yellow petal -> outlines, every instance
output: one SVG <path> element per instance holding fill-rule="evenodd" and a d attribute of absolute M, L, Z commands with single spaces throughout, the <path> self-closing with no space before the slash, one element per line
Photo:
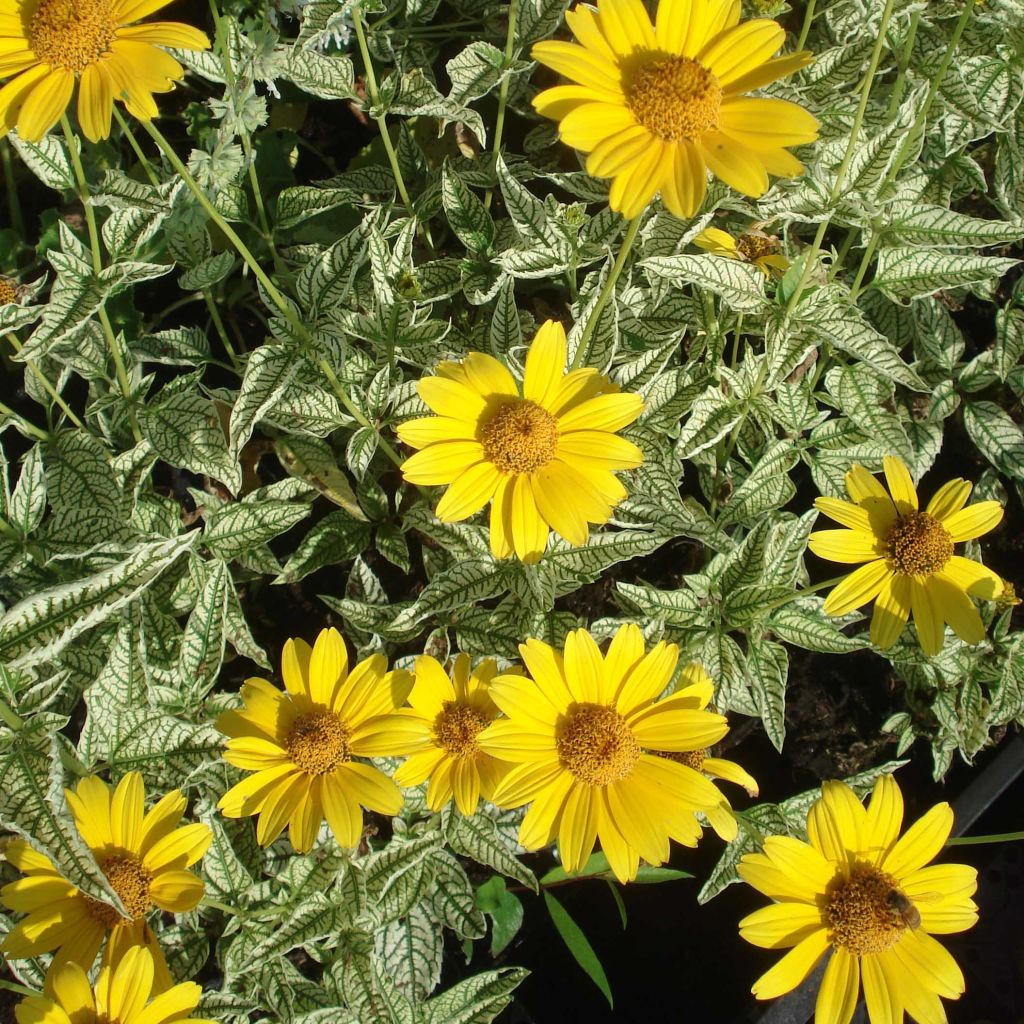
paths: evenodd
<path fill-rule="evenodd" d="M 509 486 L 509 492 L 511 531 L 516 556 L 524 563 L 534 563 L 540 560 L 546 548 L 549 534 L 548 525 L 539 513 L 529 477 L 524 475 L 514 477 Z"/>
<path fill-rule="evenodd" d="M 417 383 L 417 392 L 421 398 L 433 412 L 439 415 L 472 422 L 477 421 L 488 408 L 484 397 L 464 383 L 444 377 L 424 377 Z"/>
<path fill-rule="evenodd" d="M 136 26 L 122 26 L 116 30 L 116 37 L 154 45 L 186 50 L 202 51 L 209 48 L 210 42 L 205 33 L 189 25 L 176 22 L 164 22 L 158 21 Z"/>
<path fill-rule="evenodd" d="M 469 352 L 462 365 L 471 388 L 486 399 L 498 396 L 518 397 L 518 388 L 512 375 L 506 367 L 491 355 L 480 352 Z"/>
<path fill-rule="evenodd" d="M 752 992 L 758 1000 L 772 999 L 792 990 L 802 983 L 824 954 L 828 947 L 827 931 L 822 928 L 813 932 L 802 940 L 777 963 L 757 980 L 752 987 Z"/>
<path fill-rule="evenodd" d="M 702 249 L 717 255 L 721 255 L 739 259 L 739 255 L 736 240 L 732 235 L 718 228 L 708 227 L 699 233 L 693 240 L 693 244 Z"/>
<path fill-rule="evenodd" d="M 937 575 L 971 596 L 989 600 L 997 599 L 1003 591 L 1004 583 L 1000 576 L 980 563 L 954 554 Z"/>
<path fill-rule="evenodd" d="M 771 904 L 748 915 L 739 922 L 740 935 L 747 941 L 762 948 L 774 949 L 791 948 L 814 932 L 823 927 L 822 916 L 817 907 L 803 903 L 783 902 Z"/>
<path fill-rule="evenodd" d="M 787 76 L 813 63 L 814 57 L 810 51 L 801 51 L 785 55 L 766 61 L 753 69 L 732 80 L 725 90 L 726 96 L 752 92 L 783 77 Z"/>
<path fill-rule="evenodd" d="M 747 146 L 761 150 L 772 150 L 814 142 L 818 135 L 818 120 L 795 103 L 780 99 L 752 97 L 733 97 L 723 101 L 720 114 L 721 129 Z"/>
<path fill-rule="evenodd" d="M 75 77 L 73 73 L 65 69 L 52 69 L 49 74 L 35 85 L 24 101 L 17 120 L 19 134 L 27 141 L 34 143 L 39 142 L 49 129 L 58 121 L 70 102 L 74 86 Z"/>
<path fill-rule="evenodd" d="M 343 779 L 343 784 L 365 809 L 388 815 L 396 815 L 404 804 L 401 792 L 391 779 L 378 769 L 352 760 L 336 770 L 336 775 Z"/>
<path fill-rule="evenodd" d="M 942 521 L 954 542 L 961 542 L 977 538 L 993 530 L 1002 521 L 1004 510 L 998 501 L 987 501 L 974 504 L 951 514 Z"/>
<path fill-rule="evenodd" d="M 963 974 L 951 954 L 939 943 L 921 929 L 913 930 L 907 929 L 892 951 L 908 971 L 930 990 L 945 998 L 957 999 L 965 989 Z"/>
<path fill-rule="evenodd" d="M 687 139 L 665 148 L 665 158 L 672 163 L 667 169 L 661 186 L 663 202 L 672 214 L 682 219 L 692 218 L 702 205 L 706 191 L 707 171 L 704 160 L 697 146 Z"/>
<path fill-rule="evenodd" d="M 881 868 L 899 880 L 923 867 L 939 853 L 949 836 L 953 823 L 953 811 L 948 803 L 942 802 L 932 808 L 909 829 L 895 844 L 881 863 Z"/>
<path fill-rule="evenodd" d="M 567 356 L 567 341 L 564 328 L 560 322 L 548 319 L 539 328 L 527 352 L 525 367 L 523 392 L 525 398 L 547 408 L 558 391 L 564 375 Z"/>
<path fill-rule="evenodd" d="M 697 60 L 713 73 L 723 88 L 755 69 L 766 61 L 778 50 L 785 38 L 785 31 L 776 23 L 767 19 L 753 19 L 715 37 L 697 54 Z"/>
<path fill-rule="evenodd" d="M 157 873 L 171 868 L 182 869 L 195 863 L 203 857 L 212 840 L 212 832 L 206 824 L 194 823 L 177 829 L 153 845 L 143 858 L 144 867 L 151 873 Z"/>
<path fill-rule="evenodd" d="M 405 480 L 416 485 L 431 486 L 449 484 L 468 468 L 484 461 L 484 453 L 482 445 L 477 441 L 467 441 L 459 440 L 434 444 L 414 454 L 403 463 L 401 469 Z"/>
<path fill-rule="evenodd" d="M 899 458 L 895 456 L 885 456 L 883 460 L 883 467 L 890 494 L 900 516 L 918 510 L 918 501 L 914 484 L 906 464 Z"/>
<path fill-rule="evenodd" d="M 826 615 L 841 616 L 873 600 L 893 574 L 885 559 L 878 559 L 861 566 L 849 575 L 832 590 L 822 607 Z M 860 537 L 864 535 L 850 531 L 853 536 Z"/>
<path fill-rule="evenodd" d="M 807 820 L 808 840 L 827 860 L 837 864 L 853 863 L 863 849 L 867 820 L 865 810 L 849 786 L 842 782 L 832 780 L 822 783 L 822 796 L 809 810 Z"/>
<path fill-rule="evenodd" d="M 863 837 L 864 849 L 873 859 L 876 864 L 880 864 L 898 838 L 903 818 L 903 798 L 898 785 L 891 775 L 882 775 L 876 782 L 867 808 Z"/>
<path fill-rule="evenodd" d="M 352 848 L 358 843 L 362 832 L 362 813 L 358 803 L 347 795 L 344 779 L 336 772 L 324 777 L 324 784 L 321 790 L 321 796 L 327 822 L 338 844 L 345 848 Z"/>
<path fill-rule="evenodd" d="M 596 793 L 590 786 L 577 785 L 570 790 L 563 806 L 560 817 L 558 838 L 560 859 L 566 872 L 571 874 L 580 870 L 593 850 L 597 836 L 597 804 Z"/>
<path fill-rule="evenodd" d="M 578 105 L 561 119 L 559 126 L 559 136 L 566 145 L 584 152 L 589 152 L 605 139 L 637 124 L 631 110 L 619 104 L 597 102 Z"/>
<path fill-rule="evenodd" d="M 677 644 L 661 641 L 637 663 L 632 668 L 624 678 L 615 696 L 615 707 L 626 718 L 645 708 L 666 689 L 678 663 L 679 649 Z M 642 652 L 642 633 L 640 639 Z"/>
<path fill-rule="evenodd" d="M 618 54 L 625 56 L 640 50 L 653 50 L 657 47 L 654 31 L 645 8 L 641 0 L 600 0 L 598 7 L 598 21 L 604 35 L 612 49 Z"/>
<path fill-rule="evenodd" d="M 700 150 L 712 173 L 728 185 L 743 194 L 756 198 L 761 196 L 767 191 L 768 181 L 766 169 L 753 150 L 746 148 L 722 132 L 707 132 L 700 139 Z"/>
<path fill-rule="evenodd" d="M 638 126 L 624 128 L 618 133 L 602 140 L 595 146 L 586 161 L 587 172 L 594 177 L 606 178 L 624 174 L 640 160 L 649 148 L 654 137 L 646 127 Z"/>
<path fill-rule="evenodd" d="M 942 649 L 944 642 L 944 619 L 940 608 L 936 606 L 936 591 L 930 584 L 932 580 L 922 580 L 916 577 L 910 577 L 910 590 L 911 606 L 919 642 L 924 653 L 930 657 L 937 655 Z"/>
<path fill-rule="evenodd" d="M 609 205 L 628 219 L 636 218 L 643 212 L 660 189 L 669 167 L 665 159 L 666 145 L 660 138 L 652 136 L 647 147 L 630 168 L 624 169 L 613 181 L 609 193 Z"/>
<path fill-rule="evenodd" d="M 572 43 L 550 40 L 535 43 L 531 52 L 533 59 L 579 84 L 620 96 L 622 95 L 619 71 L 612 62 L 598 53 Z"/>
<path fill-rule="evenodd" d="M 848 564 L 871 561 L 882 557 L 885 553 L 883 544 L 874 535 L 852 530 L 824 530 L 811 533 L 808 546 L 812 552 L 823 559 Z"/>
<path fill-rule="evenodd" d="M 332 627 L 321 631 L 316 640 L 310 659 L 308 668 L 309 692 L 313 701 L 326 707 L 333 707 L 335 694 L 347 674 L 348 658 L 346 647 L 338 630 Z"/>
<path fill-rule="evenodd" d="M 878 957 L 874 956 L 861 957 L 861 970 L 864 995 L 870 1021 L 874 1024 L 903 1024 L 904 1012 L 897 993 L 887 980 Z"/>
<path fill-rule="evenodd" d="M 932 596 L 933 605 L 944 621 L 949 624 L 960 639 L 969 644 L 979 644 L 985 637 L 985 627 L 976 608 L 964 591 L 940 574 L 932 577 L 927 581 L 927 586 Z"/>
<path fill-rule="evenodd" d="M 462 471 L 453 481 L 437 505 L 436 512 L 437 518 L 443 522 L 458 522 L 469 518 L 485 506 L 492 498 L 498 486 L 501 476 L 495 466 L 489 462 L 478 462 Z"/>
<path fill-rule="evenodd" d="M 876 599 L 870 626 L 870 638 L 872 643 L 883 650 L 889 649 L 897 640 L 907 623 L 911 609 L 909 578 L 901 575 L 892 575 L 883 584 Z"/>
<path fill-rule="evenodd" d="M 835 949 L 826 966 L 816 1001 L 815 1016 L 815 1024 L 849 1024 L 855 1011 L 859 994 L 860 980 L 859 957 L 840 947 Z"/>
<path fill-rule="evenodd" d="M 942 486 L 931 499 L 926 507 L 928 513 L 941 521 L 964 507 L 970 495 L 973 485 L 963 478 L 955 478 Z"/>
<path fill-rule="evenodd" d="M 109 136 L 113 104 L 113 84 L 102 63 L 95 63 L 88 66 L 82 74 L 79 82 L 78 113 L 79 122 L 83 132 L 94 143 Z"/>

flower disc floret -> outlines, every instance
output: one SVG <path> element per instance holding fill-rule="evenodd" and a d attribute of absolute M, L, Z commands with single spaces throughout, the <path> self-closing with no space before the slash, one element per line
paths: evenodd
<path fill-rule="evenodd" d="M 548 464 L 556 454 L 558 442 L 558 424 L 556 418 L 534 401 L 524 400 L 502 404 L 494 416 L 482 427 L 481 440 L 485 456 L 498 470 L 508 473 L 530 473 Z"/>
<path fill-rule="evenodd" d="M 748 233 L 741 233 L 736 241 L 736 248 L 739 255 L 744 261 L 754 264 L 768 256 L 772 255 L 779 249 L 778 240 L 771 235 Z"/>
<path fill-rule="evenodd" d="M 299 716 L 290 730 L 286 739 L 286 747 L 289 756 L 298 768 L 310 775 L 320 776 L 334 770 L 337 765 L 349 760 L 348 742 L 349 734 L 337 715 L 325 710 L 317 710 Z"/>
<path fill-rule="evenodd" d="M 717 128 L 723 93 L 717 78 L 699 62 L 688 57 L 672 56 L 664 59 L 643 63 L 631 78 L 625 90 L 628 105 L 638 122 L 663 141 L 674 142 L 697 138 L 706 131 Z"/>
<path fill-rule="evenodd" d="M 101 864 L 101 869 L 120 899 L 129 917 L 136 920 L 142 918 L 152 906 L 150 891 L 153 876 L 144 866 L 140 858 L 132 855 L 119 855 L 107 859 Z"/>
<path fill-rule="evenodd" d="M 842 947 L 857 955 L 877 954 L 889 949 L 898 942 L 906 926 L 898 915 L 892 911 L 892 893 L 900 891 L 896 881 L 891 875 L 870 865 L 862 865 L 854 868 L 849 877 L 839 876 L 825 897 L 824 917 L 829 929 L 829 940 L 832 945 Z"/>
<path fill-rule="evenodd" d="M 613 707 L 595 704 L 580 704 L 570 710 L 557 736 L 556 747 L 561 762 L 578 780 L 593 786 L 605 786 L 626 778 L 631 772 L 641 753 L 640 745 L 622 716 Z"/>
<path fill-rule="evenodd" d="M 928 576 L 935 574 L 947 565 L 954 552 L 954 546 L 951 536 L 939 520 L 928 513 L 914 511 L 899 517 L 888 532 L 885 542 L 886 555 L 894 570 L 905 575 Z"/>
<path fill-rule="evenodd" d="M 6 277 L 0 276 L 0 306 L 16 303 L 18 299 L 17 292 L 13 283 Z"/>
<path fill-rule="evenodd" d="M 445 702 L 434 723 L 434 736 L 436 744 L 453 758 L 467 758 L 478 754 L 477 736 L 490 723 L 490 718 L 484 711 L 466 704 L 461 704 L 453 700 Z"/>
<path fill-rule="evenodd" d="M 83 71 L 107 52 L 114 38 L 117 25 L 110 0 L 42 0 L 31 20 L 29 30 L 30 47 L 42 61 L 56 67 L 79 73 Z"/>

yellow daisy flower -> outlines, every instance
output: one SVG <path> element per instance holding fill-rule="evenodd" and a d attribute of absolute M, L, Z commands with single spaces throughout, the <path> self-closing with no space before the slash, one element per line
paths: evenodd
<path fill-rule="evenodd" d="M 0 306 L 16 303 L 18 302 L 18 294 L 15 282 L 0 274 Z"/>
<path fill-rule="evenodd" d="M 123 905 L 127 916 L 108 904 L 89 897 L 63 878 L 50 860 L 19 838 L 8 843 L 6 858 L 26 876 L 0 888 L 0 900 L 8 909 L 28 915 L 10 931 L 0 948 L 10 958 L 34 957 L 55 950 L 54 967 L 71 961 L 89 970 L 105 938 L 109 937 L 103 963 L 116 963 L 130 946 L 145 944 L 153 954 L 159 990 L 167 989 L 173 983 L 153 933 L 145 919 L 153 909 L 181 914 L 196 908 L 204 894 L 204 881 L 186 869 L 202 859 L 213 837 L 208 826 L 199 823 L 177 827 L 187 804 L 180 790 L 171 791 L 146 813 L 144 784 L 138 771 L 125 774 L 113 792 L 97 777 L 84 778 L 65 796 L 78 830 Z"/>
<path fill-rule="evenodd" d="M 598 839 L 614 873 L 623 883 L 636 877 L 640 858 L 656 866 L 668 859 L 670 838 L 694 847 L 702 832 L 694 812 L 713 813 L 724 799 L 713 783 L 689 766 L 646 751 L 683 752 L 701 750 L 723 737 L 729 728 L 723 716 L 703 710 L 711 696 L 711 681 L 694 667 L 682 671 L 684 687 L 664 700 L 657 700 L 674 674 L 678 658 L 678 645 L 660 642 L 646 655 L 643 635 L 636 625 L 620 627 L 604 656 L 587 630 L 578 629 L 567 636 L 563 655 L 539 640 L 531 639 L 519 647 L 530 678 L 510 674 L 496 677 L 490 685 L 491 697 L 506 716 L 480 733 L 476 741 L 485 752 L 515 765 L 495 788 L 494 803 L 510 808 L 532 803 L 521 824 L 518 842 L 531 851 L 548 845 L 557 837 L 562 865 L 571 874 L 584 866 Z"/>
<path fill-rule="evenodd" d="M 740 921 L 741 937 L 760 947 L 789 950 L 751 989 L 758 999 L 772 999 L 800 985 L 828 949 L 832 950 L 818 994 L 815 1019 L 820 1024 L 849 1024 L 862 986 L 871 1024 L 901 1024 L 905 1012 L 921 1024 L 945 1024 L 946 1016 L 939 997 L 955 999 L 964 991 L 964 978 L 952 955 L 931 936 L 962 931 L 976 923 L 976 869 L 955 863 L 926 866 L 942 850 L 953 824 L 953 811 L 946 802 L 933 807 L 900 838 L 904 801 L 893 778 L 885 775 L 876 782 L 867 810 L 844 782 L 826 782 L 806 821 L 809 844 L 785 835 L 766 838 L 762 852 L 742 857 L 738 871 L 745 881 L 775 902 Z"/>
<path fill-rule="evenodd" d="M 459 813 L 470 817 L 476 812 L 480 797 L 490 801 L 496 785 L 509 766 L 482 752 L 477 743 L 477 735 L 500 713 L 489 693 L 489 684 L 498 671 L 494 659 L 485 659 L 473 671 L 468 654 L 457 655 L 450 677 L 435 658 L 425 655 L 417 658 L 414 685 L 408 701 L 412 707 L 399 713 L 415 724 L 420 736 L 415 752 L 393 775 L 395 782 L 402 787 L 417 786 L 428 780 L 427 805 L 433 811 L 439 811 L 454 798 Z"/>
<path fill-rule="evenodd" d="M 201 986 L 190 981 L 161 992 L 155 986 L 156 968 L 151 953 L 143 947 L 132 947 L 113 968 L 108 966 L 101 969 L 94 990 L 85 971 L 77 963 L 66 963 L 48 972 L 44 996 L 29 996 L 14 1008 L 18 1024 L 177 1024 L 184 1021 L 193 1024 L 216 1024 L 208 1020 L 189 1016 L 199 1003 L 202 991 Z"/>
<path fill-rule="evenodd" d="M 395 816 L 404 802 L 398 787 L 381 770 L 353 758 L 405 754 L 420 739 L 416 723 L 395 714 L 409 694 L 414 678 L 405 670 L 388 671 L 384 654 L 374 654 L 349 671 L 346 647 L 336 628 L 322 630 L 312 650 L 302 639 L 287 640 L 281 658 L 286 694 L 261 678 L 249 678 L 240 690 L 245 709 L 227 712 L 218 717 L 216 727 L 229 737 L 223 758 L 230 764 L 253 773 L 224 794 L 217 806 L 226 817 L 235 818 L 258 815 L 257 841 L 269 846 L 288 825 L 291 844 L 300 854 L 311 850 L 324 818 L 342 847 L 354 847 L 362 835 L 362 809 Z"/>
<path fill-rule="evenodd" d="M 1003 592 L 1003 579 L 983 565 L 954 554 L 954 544 L 976 538 L 992 530 L 1002 520 L 1003 510 L 997 501 L 984 501 L 965 507 L 973 485 L 959 477 L 942 486 L 922 512 L 910 473 L 901 459 L 889 455 L 882 461 L 889 492 L 866 470 L 857 464 L 846 474 L 846 486 L 852 502 L 823 496 L 815 501 L 817 509 L 849 529 L 816 531 L 809 536 L 809 549 L 821 558 L 844 563 L 865 563 L 833 589 L 824 603 L 824 613 L 839 617 L 875 599 L 870 631 L 871 641 L 884 651 L 895 643 L 912 613 L 923 653 L 933 657 L 942 649 L 946 622 L 965 643 L 977 644 L 986 636 L 983 623 L 969 596 L 993 600 Z"/>
<path fill-rule="evenodd" d="M 636 420 L 643 408 L 642 396 L 622 393 L 592 367 L 565 372 L 568 344 L 562 324 L 548 320 L 538 331 L 527 353 L 522 391 L 508 369 L 490 355 L 472 351 L 461 363 L 443 362 L 437 367 L 439 376 L 423 378 L 418 385 L 419 396 L 438 415 L 406 421 L 396 428 L 401 441 L 419 450 L 402 464 L 404 480 L 421 486 L 450 485 L 436 508 L 436 516 L 445 523 L 466 520 L 490 502 L 490 549 L 497 559 L 514 554 L 524 562 L 538 562 L 546 548 L 550 527 L 574 546 L 586 544 L 590 524 L 606 524 L 614 506 L 628 494 L 613 472 L 639 467 L 644 457 L 637 446 L 614 433 Z"/>
<path fill-rule="evenodd" d="M 65 112 L 78 79 L 78 121 L 83 132 L 91 141 L 108 138 L 114 99 L 122 100 L 130 114 L 141 120 L 151 120 L 158 112 L 152 94 L 169 91 L 185 75 L 181 66 L 163 47 L 202 51 L 210 46 L 206 34 L 190 26 L 175 22 L 153 22 L 143 25 L 131 24 L 165 6 L 171 0 L 0 0 L 0 77 L 17 75 L 0 89 L 0 137 L 15 127 L 24 139 L 37 143 Z"/>
<path fill-rule="evenodd" d="M 740 25 L 741 0 L 660 0 L 653 27 L 642 0 L 599 0 L 596 8 L 580 4 L 565 17 L 579 44 L 550 40 L 534 44 L 532 57 L 575 83 L 547 89 L 535 97 L 534 106 L 541 115 L 559 121 L 559 135 L 566 144 L 588 154 L 586 169 L 592 176 L 612 178 L 609 205 L 627 218 L 635 218 L 660 190 L 664 204 L 676 217 L 692 217 L 703 203 L 708 170 L 741 193 L 758 198 L 768 189 L 768 174 L 799 176 L 804 166 L 785 148 L 815 141 L 819 122 L 796 104 L 784 100 L 744 96 L 809 64 L 809 51 L 773 58 L 785 39 L 785 31 L 773 21 L 758 18 Z"/>
<path fill-rule="evenodd" d="M 789 260 L 778 251 L 778 240 L 772 236 L 757 232 L 741 233 L 737 239 L 721 229 L 710 227 L 700 232 L 693 240 L 694 245 L 712 254 L 742 261 L 757 266 L 768 278 L 773 273 L 781 276 L 789 267 Z"/>

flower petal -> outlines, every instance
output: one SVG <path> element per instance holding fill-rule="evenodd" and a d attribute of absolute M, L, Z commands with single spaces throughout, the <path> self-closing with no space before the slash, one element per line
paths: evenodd
<path fill-rule="evenodd" d="M 905 627 L 911 611 L 910 580 L 905 576 L 893 574 L 883 584 L 877 596 L 870 626 L 870 638 L 872 643 L 883 650 L 889 649 L 896 641 Z"/>
<path fill-rule="evenodd" d="M 855 1011 L 859 995 L 860 979 L 859 958 L 842 947 L 834 949 L 825 969 L 816 1001 L 815 1016 L 815 1024 L 849 1024 Z"/>
<path fill-rule="evenodd" d="M 829 945 L 827 931 L 822 928 L 813 932 L 802 940 L 777 963 L 756 981 L 751 990 L 757 999 L 765 1000 L 775 998 L 788 992 L 800 985 L 822 957 Z"/>
<path fill-rule="evenodd" d="M 871 561 L 880 558 L 884 555 L 884 547 L 875 535 L 852 530 L 823 530 L 810 533 L 808 547 L 817 556 L 831 561 L 849 564 Z"/>
<path fill-rule="evenodd" d="M 1004 512 L 1003 506 L 998 501 L 986 501 L 976 503 L 951 514 L 942 521 L 954 542 L 961 542 L 977 538 L 991 531 L 1001 522 Z"/>
<path fill-rule="evenodd" d="M 881 868 L 899 880 L 926 865 L 939 853 L 949 836 L 953 823 L 953 811 L 948 803 L 942 802 L 932 808 L 913 825 L 895 844 L 881 862 Z"/>
<path fill-rule="evenodd" d="M 833 589 L 824 603 L 823 610 L 826 615 L 841 616 L 875 599 L 893 573 L 885 559 L 879 559 L 860 566 Z M 855 538 L 864 536 L 854 533 Z"/>

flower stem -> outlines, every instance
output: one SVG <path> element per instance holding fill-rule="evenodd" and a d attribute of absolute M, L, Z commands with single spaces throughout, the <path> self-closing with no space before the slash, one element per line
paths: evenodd
<path fill-rule="evenodd" d="M 978 836 L 971 836 L 951 837 L 946 841 L 945 846 L 956 846 L 979 845 L 1020 841 L 1024 840 L 1024 830 L 1008 833 Z"/>
<path fill-rule="evenodd" d="M 903 50 L 898 60 L 898 68 L 897 77 L 893 85 L 887 112 L 887 118 L 893 118 L 899 108 L 906 82 L 906 74 L 910 64 L 917 31 L 922 12 L 919 7 L 912 12 L 908 31 Z"/>
<path fill-rule="evenodd" d="M 639 215 L 630 222 L 611 271 L 604 285 L 584 330 L 570 368 L 575 370 L 585 363 L 593 333 L 596 329 L 602 312 L 614 290 L 616 284 L 640 227 L 641 216 Z"/>
<path fill-rule="evenodd" d="M 836 178 L 829 197 L 829 210 L 818 227 L 811 249 L 804 254 L 804 262 L 800 278 L 786 306 L 787 317 L 796 307 L 809 279 L 831 218 L 831 209 L 841 196 L 847 174 L 857 148 L 860 134 L 894 6 L 894 0 L 887 0 L 878 29 L 868 68 L 861 87 L 861 93 L 844 156 L 836 173 Z"/>
<path fill-rule="evenodd" d="M 380 448 L 396 466 L 400 466 L 403 460 L 377 429 L 354 403 L 325 358 L 313 350 L 311 335 L 295 309 L 274 284 L 237 233 L 213 205 L 160 131 L 150 122 L 142 122 L 146 130 L 194 195 L 202 208 L 229 240 L 260 282 L 268 296 L 288 322 L 295 335 L 328 379 L 337 398 L 345 410 L 359 425 L 377 431 Z"/>
<path fill-rule="evenodd" d="M 371 57 L 368 47 L 360 8 L 357 2 L 351 9 L 351 16 L 365 70 L 366 82 L 372 105 L 379 108 L 380 104 L 380 95 Z M 409 216 L 415 218 L 412 202 L 399 165 L 396 152 L 387 129 L 386 115 L 382 112 L 376 120 L 382 140 L 400 196 Z"/>
<path fill-rule="evenodd" d="M 11 156 L 11 144 L 6 138 L 0 141 L 0 158 L 2 162 L 10 225 L 17 235 L 24 237 L 24 228 L 14 175 L 13 162 Z"/>
<path fill-rule="evenodd" d="M 799 51 L 804 48 L 815 13 L 816 4 L 816 0 L 808 0 L 804 18 L 795 49 Z"/>
<path fill-rule="evenodd" d="M 94 274 L 98 277 L 103 269 L 99 234 L 96 223 L 95 212 L 89 200 L 88 186 L 78 150 L 77 142 L 66 113 L 61 116 L 62 129 L 65 137 L 77 184 L 79 197 L 84 210 L 90 241 Z M 142 437 L 131 401 L 131 386 L 117 340 L 104 305 L 100 305 L 98 316 L 115 368 L 115 372 L 123 396 L 126 401 L 129 423 L 136 443 L 142 442 Z"/>
<path fill-rule="evenodd" d="M 515 31 L 518 12 L 518 0 L 510 0 L 506 40 L 502 66 L 503 76 L 499 90 L 498 105 L 494 133 L 491 148 L 496 162 L 500 154 L 510 83 L 509 71 L 515 55 Z M 490 209 L 493 196 L 493 189 L 488 187 L 484 200 L 485 209 Z"/>
<path fill-rule="evenodd" d="M 953 58 L 974 6 L 974 2 L 966 2 L 948 44 L 939 68 L 931 82 L 924 102 L 883 180 L 883 186 L 895 180 L 925 124 L 926 120 Z M 865 251 L 851 287 L 851 300 L 855 301 L 862 288 L 863 280 L 876 250 L 880 235 L 877 231 Z"/>
<path fill-rule="evenodd" d="M 44 389 L 76 427 L 84 430 L 84 425 L 47 378 L 34 360 L 27 358 L 26 363 Z M 19 340 L 12 332 L 8 332 L 5 336 L 17 354 L 21 352 L 22 346 Z"/>
<path fill-rule="evenodd" d="M 13 420 L 19 424 L 25 432 L 39 440 L 47 441 L 51 438 L 49 434 L 28 421 L 5 404 L 0 401 L 0 415 L 5 416 Z"/>

